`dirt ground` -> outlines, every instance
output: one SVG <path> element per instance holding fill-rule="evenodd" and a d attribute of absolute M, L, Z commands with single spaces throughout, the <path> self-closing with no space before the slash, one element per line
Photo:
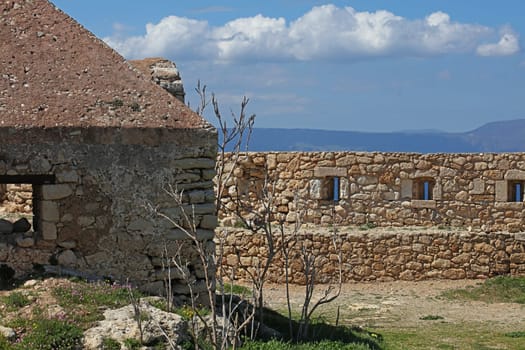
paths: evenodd
<path fill-rule="evenodd" d="M 339 306 L 340 310 L 340 323 L 368 328 L 386 328 L 390 329 L 401 328 L 416 328 L 429 321 L 420 320 L 426 316 L 440 316 L 442 321 L 453 324 L 459 324 L 467 322 L 486 322 L 497 328 L 505 330 L 525 329 L 525 304 L 499 303 L 488 304 L 483 302 L 450 300 L 439 296 L 445 291 L 452 289 L 460 289 L 483 283 L 479 280 L 436 280 L 428 281 L 409 282 L 405 281 L 386 282 L 344 283 L 340 297 L 331 303 L 319 307 L 320 314 L 330 320 L 334 320 Z M 285 287 L 280 285 L 268 285 L 265 289 L 265 298 L 267 305 L 277 310 L 286 310 Z M 292 309 L 299 313 L 303 303 L 304 287 L 300 286 L 292 286 L 291 291 Z M 321 285 L 316 288 L 317 293 L 322 291 L 327 287 Z"/>

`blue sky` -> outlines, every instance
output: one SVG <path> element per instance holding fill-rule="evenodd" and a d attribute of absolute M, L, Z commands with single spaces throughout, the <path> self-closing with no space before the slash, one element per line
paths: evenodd
<path fill-rule="evenodd" d="M 492 121 L 525 118 L 525 59 L 523 44 L 525 2 L 521 0 L 402 0 L 316 1 L 312 0 L 220 1 L 195 1 L 53 0 L 55 4 L 113 47 L 127 58 L 164 57 L 175 61 L 182 75 L 190 104 L 197 103 L 193 88 L 199 79 L 217 94 L 225 115 L 231 109 L 236 112 L 242 95 L 250 97 L 249 112 L 257 114 L 256 127 L 310 128 L 337 130 L 386 131 L 433 129 L 455 132 L 467 131 Z"/>

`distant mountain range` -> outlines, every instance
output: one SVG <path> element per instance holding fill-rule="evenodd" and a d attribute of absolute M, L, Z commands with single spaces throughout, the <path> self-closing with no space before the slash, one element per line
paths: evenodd
<path fill-rule="evenodd" d="M 421 131 L 376 133 L 372 132 L 337 131 L 305 129 L 255 128 L 252 135 L 249 146 L 249 151 L 372 151 L 395 152 L 442 153 L 515 152 L 525 152 L 525 118 L 516 120 L 502 121 L 489 123 L 469 132 L 459 133 L 450 133 L 430 130 Z"/>

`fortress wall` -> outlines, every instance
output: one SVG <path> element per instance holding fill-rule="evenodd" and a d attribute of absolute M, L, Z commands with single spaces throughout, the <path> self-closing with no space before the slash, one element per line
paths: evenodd
<path fill-rule="evenodd" d="M 468 228 L 489 232 L 500 231 L 518 232 L 524 229 L 524 222 L 525 154 L 520 153 L 498 154 L 426 154 L 404 153 L 328 152 L 268 152 L 264 153 L 247 153 L 243 155 L 231 178 L 226 181 L 226 187 L 221 199 L 229 213 L 237 211 L 249 216 L 238 204 L 250 198 L 254 210 L 261 210 L 261 204 L 256 201 L 266 180 L 270 186 L 273 199 L 273 219 L 294 223 L 298 209 L 304 223 L 380 226 L 434 226 Z M 235 216 L 222 213 L 223 224 L 235 224 Z M 338 200 L 334 201 L 334 192 L 337 192 Z"/>
<path fill-rule="evenodd" d="M 336 234 L 336 248 L 333 244 L 333 233 L 312 226 L 301 231 L 295 240 L 295 245 L 290 249 L 289 274 L 289 282 L 301 284 L 305 283 L 304 266 L 301 252 L 303 248 L 316 256 L 316 282 L 323 283 L 336 282 L 338 277 L 338 255 L 341 251 L 343 282 L 360 281 L 377 281 L 439 279 L 485 278 L 500 275 L 525 275 L 525 234 L 503 232 L 477 233 L 458 230 L 378 228 L 369 230 L 354 229 L 341 227 Z M 247 230 L 231 228 L 221 228 L 216 237 L 224 237 L 222 265 L 228 269 L 235 269 L 235 276 L 240 279 L 250 280 L 249 273 L 256 274 L 259 263 L 263 264 L 269 253 L 263 233 L 255 234 Z M 282 240 L 280 235 L 276 235 L 275 244 L 277 253 L 269 270 L 267 281 L 282 284 L 285 280 L 285 260 L 280 248 Z"/>

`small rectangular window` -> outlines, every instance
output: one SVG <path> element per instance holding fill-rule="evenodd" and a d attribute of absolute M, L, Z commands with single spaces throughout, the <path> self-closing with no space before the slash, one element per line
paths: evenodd
<path fill-rule="evenodd" d="M 523 202 L 524 197 L 525 181 L 509 181 L 508 186 L 508 201 L 511 202 Z"/>
<path fill-rule="evenodd" d="M 333 198 L 334 202 L 338 202 L 340 199 L 340 181 L 339 177 L 334 177 L 333 180 Z"/>
<path fill-rule="evenodd" d="M 413 187 L 413 194 L 412 198 L 418 200 L 433 200 L 433 191 L 435 183 L 434 179 L 428 178 L 423 178 L 414 180 Z"/>

